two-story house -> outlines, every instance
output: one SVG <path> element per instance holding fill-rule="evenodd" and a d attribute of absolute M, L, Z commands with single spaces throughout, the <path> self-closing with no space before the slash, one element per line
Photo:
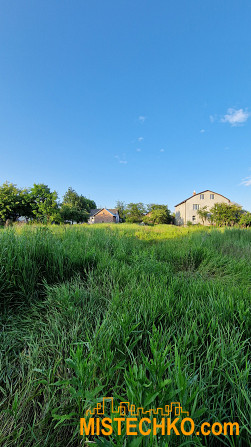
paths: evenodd
<path fill-rule="evenodd" d="M 206 190 L 199 193 L 197 193 L 194 191 L 192 196 L 185 200 L 184 200 L 175 206 L 175 221 L 176 225 L 186 225 L 188 221 L 194 224 L 202 223 L 202 221 L 197 213 L 198 210 L 204 208 L 202 207 L 207 207 L 208 212 L 216 203 L 224 203 L 231 204 L 230 200 L 224 196 L 218 193 L 216 193 L 210 190 Z M 208 225 L 210 224 L 207 220 L 204 225 Z"/>

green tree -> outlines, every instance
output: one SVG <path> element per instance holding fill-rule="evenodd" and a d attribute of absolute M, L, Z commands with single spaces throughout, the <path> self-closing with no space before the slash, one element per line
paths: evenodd
<path fill-rule="evenodd" d="M 217 203 L 210 209 L 211 217 L 211 221 L 217 225 L 222 226 L 226 225 L 231 226 L 239 222 L 241 215 L 241 210 L 242 212 L 241 206 L 235 204 Z"/>
<path fill-rule="evenodd" d="M 32 217 L 32 210 L 31 206 L 30 193 L 28 189 L 19 189 L 14 183 L 5 182 L 0 187 L 0 219 L 4 222 L 9 219 L 15 221 L 22 216 L 28 218 Z"/>
<path fill-rule="evenodd" d="M 75 190 L 70 187 L 69 187 L 66 193 L 65 193 L 63 197 L 63 202 L 61 202 L 65 205 L 69 205 L 74 207 L 78 207 L 79 203 L 79 196 Z"/>
<path fill-rule="evenodd" d="M 73 225 L 74 221 L 78 223 L 87 222 L 89 214 L 88 212 L 84 210 L 80 210 L 78 207 L 70 205 L 64 204 L 63 204 L 60 209 L 60 214 L 64 222 L 70 221 Z"/>
<path fill-rule="evenodd" d="M 204 225 L 206 221 L 209 217 L 209 213 L 207 209 L 207 206 L 202 207 L 201 209 L 197 210 L 197 213 L 200 218 L 201 218 L 203 225 Z"/>
<path fill-rule="evenodd" d="M 147 204 L 148 213 L 143 219 L 144 222 L 149 224 L 153 223 L 154 224 L 170 224 L 172 221 L 172 217 L 167 205 L 149 204 L 148 206 Z"/>
<path fill-rule="evenodd" d="M 154 210 L 159 209 L 168 210 L 168 206 L 167 205 L 159 204 L 154 204 L 150 203 L 152 204 L 147 204 L 146 207 L 148 213 Z"/>
<path fill-rule="evenodd" d="M 121 218 L 122 222 L 125 222 L 126 216 L 126 206 L 125 202 L 121 201 L 117 201 L 116 204 L 115 208 L 118 209 L 120 220 Z"/>
<path fill-rule="evenodd" d="M 85 210 L 88 212 L 90 212 L 91 209 L 96 209 L 96 205 L 95 201 L 89 199 L 82 195 L 80 195 L 79 198 L 79 205 L 80 209 Z"/>
<path fill-rule="evenodd" d="M 251 213 L 246 211 L 247 212 L 244 212 L 241 216 L 239 223 L 242 227 L 251 227 Z"/>
<path fill-rule="evenodd" d="M 56 191 L 51 191 L 48 185 L 42 184 L 34 184 L 30 191 L 31 204 L 33 215 L 37 221 L 45 223 L 49 223 L 55 221 L 60 221 L 59 207 L 57 202 L 58 198 Z"/>
<path fill-rule="evenodd" d="M 88 212 L 90 212 L 91 209 L 95 209 L 96 207 L 96 203 L 92 200 L 89 199 L 82 195 L 80 195 L 71 187 L 69 187 L 67 191 L 63 197 L 63 204 L 68 205 L 75 207 L 80 210 L 84 210 Z"/>
<path fill-rule="evenodd" d="M 67 191 L 63 197 L 63 201 L 61 206 L 60 213 L 64 221 L 68 221 L 80 223 L 81 222 L 85 222 L 88 220 L 88 216 L 91 209 L 96 209 L 96 204 L 93 200 L 88 199 L 82 195 L 79 195 L 73 188 L 69 187 Z"/>
<path fill-rule="evenodd" d="M 18 216 L 19 198 L 19 194 L 20 192 L 16 185 L 8 182 L 7 181 L 0 186 L 0 219 L 5 222 L 8 219 L 15 220 Z"/>
<path fill-rule="evenodd" d="M 140 203 L 129 203 L 126 208 L 126 222 L 135 223 L 137 223 L 142 222 L 144 215 L 147 212 L 143 203 L 139 202 Z"/>

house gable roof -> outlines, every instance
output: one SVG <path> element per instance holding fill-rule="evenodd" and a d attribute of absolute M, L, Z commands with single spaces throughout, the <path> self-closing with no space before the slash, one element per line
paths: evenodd
<path fill-rule="evenodd" d="M 101 210 L 99 209 L 91 209 L 90 212 L 90 217 L 94 216 L 96 214 Z"/>
<path fill-rule="evenodd" d="M 118 210 L 116 209 L 111 209 L 103 208 L 101 209 L 94 209 L 90 210 L 90 217 L 92 217 L 96 215 L 102 211 L 104 210 L 108 211 L 111 215 L 115 216 L 117 214 Z"/>
<path fill-rule="evenodd" d="M 106 209 L 114 215 L 118 214 L 118 209 Z"/>
<path fill-rule="evenodd" d="M 222 195 L 213 191 L 209 190 L 205 190 L 203 191 L 193 195 L 186 199 L 176 205 L 175 204 L 175 208 L 180 205 L 184 203 L 193 197 L 197 196 L 206 192 L 210 192 L 210 193 L 219 195 L 224 198 L 230 201 L 231 200 Z"/>

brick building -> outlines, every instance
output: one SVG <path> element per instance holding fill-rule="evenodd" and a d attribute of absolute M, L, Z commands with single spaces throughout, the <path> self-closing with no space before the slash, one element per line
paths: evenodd
<path fill-rule="evenodd" d="M 119 221 L 119 214 L 118 209 L 108 209 L 105 208 L 101 209 L 93 209 L 90 211 L 90 215 L 88 221 L 89 224 L 100 223 L 118 223 Z"/>

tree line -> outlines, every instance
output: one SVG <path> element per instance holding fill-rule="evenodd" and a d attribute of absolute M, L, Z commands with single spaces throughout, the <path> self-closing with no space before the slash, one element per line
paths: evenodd
<path fill-rule="evenodd" d="M 233 226 L 238 224 L 243 227 L 247 227 L 251 226 L 251 213 L 242 209 L 242 207 L 236 204 L 217 203 L 209 210 L 207 209 L 207 205 L 196 211 L 198 215 L 201 219 L 203 224 L 207 221 L 212 224 L 216 224 L 218 226 Z"/>
<path fill-rule="evenodd" d="M 155 204 L 151 204 L 145 205 L 141 202 L 137 203 L 130 203 L 126 205 L 125 202 L 118 201 L 116 204 L 116 207 L 119 211 L 120 218 L 123 222 L 134 223 L 140 223 L 142 222 L 146 224 L 167 224 L 174 223 L 174 218 L 169 210 L 167 205 Z"/>
<path fill-rule="evenodd" d="M 70 187 L 64 195 L 62 203 L 60 203 L 57 192 L 50 189 L 48 185 L 42 184 L 35 184 L 30 188 L 18 188 L 14 183 L 5 182 L 0 187 L 0 219 L 4 224 L 8 221 L 16 222 L 21 217 L 31 221 L 44 223 L 81 222 L 87 222 L 90 210 L 96 207 L 96 203 L 82 195 L 80 195 Z"/>
<path fill-rule="evenodd" d="M 7 221 L 16 222 L 21 216 L 28 221 L 33 221 L 43 223 L 71 223 L 75 222 L 80 223 L 87 222 L 91 209 L 96 209 L 96 202 L 80 195 L 73 189 L 70 186 L 63 197 L 62 203 L 60 202 L 56 191 L 51 191 L 48 185 L 41 183 L 35 184 L 30 188 L 19 188 L 13 183 L 5 182 L 0 187 L 0 223 L 6 223 Z M 174 215 L 172 215 L 167 205 L 161 204 L 151 204 L 145 205 L 141 202 L 127 204 L 119 200 L 116 204 L 121 221 L 131 223 L 144 223 L 149 225 L 160 224 L 170 224 L 174 223 Z M 244 210 L 238 205 L 234 204 L 216 203 L 209 211 L 206 206 L 196 212 L 201 219 L 203 224 L 208 221 L 219 226 L 227 225 L 232 226 L 237 224 L 244 227 L 251 227 L 251 213 Z M 193 223 L 187 222 L 188 225 Z"/>
<path fill-rule="evenodd" d="M 96 209 L 96 203 L 82 195 L 80 195 L 73 189 L 70 186 L 63 197 L 62 203 L 60 202 L 56 191 L 51 191 L 49 186 L 41 183 L 35 184 L 30 188 L 19 188 L 14 183 L 5 182 L 0 187 L 0 221 L 5 224 L 7 221 L 16 222 L 21 216 L 28 221 L 33 221 L 43 223 L 71 223 L 75 222 L 80 223 L 87 222 L 91 209 Z M 156 224 L 161 223 L 165 224 L 172 223 L 173 219 L 167 205 L 159 205 L 153 204 L 145 205 L 142 203 L 129 203 L 127 206 L 124 202 L 118 201 L 115 207 L 119 210 L 120 220 L 123 222 L 139 223 L 143 221 L 148 224 Z"/>

